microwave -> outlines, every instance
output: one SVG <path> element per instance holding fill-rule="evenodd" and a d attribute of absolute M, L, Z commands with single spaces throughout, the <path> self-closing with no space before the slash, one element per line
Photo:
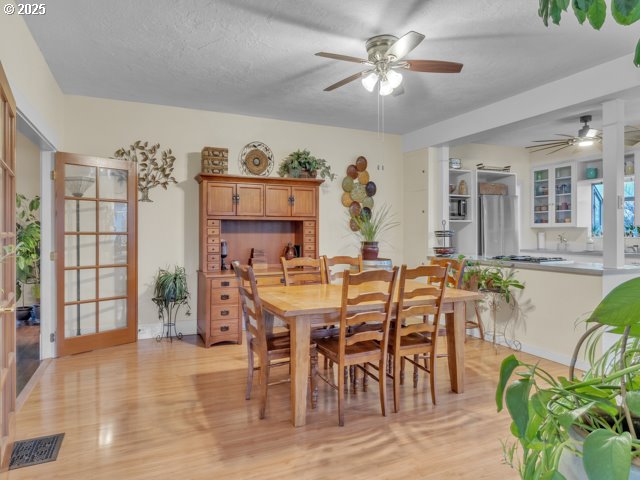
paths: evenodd
<path fill-rule="evenodd" d="M 467 215 L 467 199 L 451 199 L 450 202 L 449 215 L 450 219 L 466 219 Z"/>

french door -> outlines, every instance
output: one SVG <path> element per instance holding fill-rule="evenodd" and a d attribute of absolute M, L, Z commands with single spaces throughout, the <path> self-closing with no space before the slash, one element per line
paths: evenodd
<path fill-rule="evenodd" d="M 15 334 L 16 330 L 15 309 L 15 259 L 7 254 L 15 244 L 15 152 L 16 130 L 16 105 L 3 69 L 0 63 L 0 473 L 7 471 L 12 449 L 15 426 L 16 388 L 16 349 Z"/>
<path fill-rule="evenodd" d="M 66 153 L 57 153 L 55 170 L 56 220 L 57 346 L 58 357 L 137 341 L 137 239 L 136 231 L 137 199 L 137 180 L 135 164 L 127 161 Z"/>

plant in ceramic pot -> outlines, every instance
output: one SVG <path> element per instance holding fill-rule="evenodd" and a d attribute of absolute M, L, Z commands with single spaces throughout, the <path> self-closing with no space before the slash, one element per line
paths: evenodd
<path fill-rule="evenodd" d="M 497 407 L 500 412 L 505 404 L 512 420 L 511 433 L 517 439 L 513 444 L 505 446 L 506 460 L 518 470 L 522 479 L 557 479 L 622 480 L 640 478 L 640 442 L 637 437 L 640 430 L 640 278 L 635 278 L 620 285 L 611 291 L 594 310 L 588 320 L 591 325 L 576 345 L 568 377 L 555 377 L 536 364 L 524 363 L 511 354 L 502 362 L 496 396 Z M 579 350 L 585 342 L 589 368 L 580 376 L 575 378 L 574 369 Z M 619 335 L 613 345 L 600 355 L 599 351 L 602 332 L 608 327 L 608 332 Z M 507 385 L 514 376 L 514 381 Z"/>
<path fill-rule="evenodd" d="M 39 321 L 40 273 L 40 247 L 41 231 L 40 222 L 37 215 L 40 207 L 40 197 L 36 196 L 31 199 L 22 194 L 16 194 L 16 244 L 13 252 L 16 258 L 16 300 L 22 299 L 22 306 L 18 307 L 17 316 L 18 320 L 28 320 L 33 309 L 35 319 Z M 38 308 L 24 305 L 25 295 L 24 289 L 26 285 L 32 285 L 33 295 Z"/>
<path fill-rule="evenodd" d="M 154 301 L 164 306 L 175 303 L 186 304 L 189 308 L 190 293 L 188 289 L 186 274 L 186 270 L 182 267 L 175 266 L 173 271 L 166 269 L 159 269 L 154 281 Z M 187 315 L 191 314 L 188 311 Z"/>
<path fill-rule="evenodd" d="M 279 165 L 278 174 L 282 177 L 286 176 L 296 178 L 314 178 L 319 174 L 321 178 L 328 178 L 333 181 L 336 175 L 331 172 L 331 168 L 325 159 L 314 157 L 308 149 L 303 150 L 298 150 L 289 154 Z"/>
<path fill-rule="evenodd" d="M 365 213 L 366 209 L 358 215 L 351 215 L 350 218 L 357 227 L 356 235 L 360 238 L 361 242 L 362 256 L 364 260 L 374 260 L 378 258 L 379 249 L 378 245 L 383 233 L 399 225 L 399 222 L 395 221 L 394 216 L 391 212 L 389 206 L 385 204 L 375 210 L 371 213 Z"/>

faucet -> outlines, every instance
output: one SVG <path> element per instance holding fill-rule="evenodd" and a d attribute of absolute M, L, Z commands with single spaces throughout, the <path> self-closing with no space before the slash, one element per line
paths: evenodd
<path fill-rule="evenodd" d="M 563 233 L 557 235 L 559 241 L 558 246 L 558 250 L 564 250 L 566 251 L 568 247 L 568 241 L 566 237 L 564 231 Z"/>

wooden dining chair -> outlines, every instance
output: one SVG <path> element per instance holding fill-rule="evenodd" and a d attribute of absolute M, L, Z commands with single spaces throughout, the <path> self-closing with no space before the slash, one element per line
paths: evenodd
<path fill-rule="evenodd" d="M 246 394 L 245 398 L 249 401 L 251 394 L 254 370 L 259 370 L 260 390 L 260 405 L 259 418 L 264 420 L 266 412 L 268 386 L 289 382 L 290 379 L 269 383 L 270 371 L 272 367 L 290 364 L 290 339 L 288 331 L 274 334 L 268 331 L 259 295 L 253 270 L 250 266 L 242 266 L 237 262 L 231 262 L 238 280 L 242 309 L 242 313 L 245 324 L 248 353 L 248 364 Z M 312 343 L 310 348 L 311 356 L 310 376 L 311 398 L 312 409 L 316 407 L 318 394 L 317 385 L 317 352 L 316 345 Z M 254 355 L 258 356 L 258 367 L 254 363 Z"/>
<path fill-rule="evenodd" d="M 436 405 L 436 351 L 438 344 L 439 319 L 441 312 L 442 301 L 447 287 L 448 272 L 449 268 L 436 265 L 422 266 L 410 269 L 403 265 L 400 272 L 397 313 L 390 336 L 389 345 L 389 353 L 393 358 L 393 367 L 392 371 L 394 398 L 394 411 L 399 412 L 400 387 L 402 371 L 405 360 L 413 364 L 414 370 L 413 386 L 417 388 L 418 378 L 418 369 L 426 371 L 430 377 L 430 384 L 432 403 Z M 428 366 L 420 364 L 420 358 L 423 354 L 428 356 Z M 417 284 L 413 282 L 409 285 L 406 280 L 420 280 L 424 280 Z M 429 297 L 423 301 L 418 301 L 417 297 Z M 412 323 L 417 317 L 423 320 L 416 323 Z"/>
<path fill-rule="evenodd" d="M 310 284 L 327 284 L 327 276 L 324 268 L 324 264 L 320 258 L 317 259 L 308 257 L 298 257 L 288 260 L 281 256 L 281 264 L 283 272 L 284 281 L 286 286 Z"/>
<path fill-rule="evenodd" d="M 338 283 L 342 278 L 342 271 L 348 269 L 353 272 L 358 273 L 364 271 L 362 257 L 360 254 L 358 257 L 342 256 L 328 257 L 323 255 L 321 258 L 324 264 L 324 268 L 327 276 L 328 283 Z"/>
<path fill-rule="evenodd" d="M 345 376 L 341 374 L 346 367 L 353 366 L 363 371 L 365 376 L 369 376 L 379 381 L 380 401 L 382 416 L 386 415 L 385 403 L 386 399 L 385 364 L 387 351 L 392 303 L 399 269 L 395 266 L 392 271 L 382 270 L 374 270 L 353 274 L 347 270 L 343 272 L 339 333 L 338 338 L 319 339 L 317 343 L 319 352 L 338 366 L 337 385 L 330 379 L 321 374 L 318 376 L 338 391 L 338 407 L 339 425 L 344 426 Z M 364 323 L 373 323 L 380 328 L 362 331 L 354 331 L 349 327 L 362 325 Z M 378 371 L 378 376 L 374 375 L 369 367 Z"/>

